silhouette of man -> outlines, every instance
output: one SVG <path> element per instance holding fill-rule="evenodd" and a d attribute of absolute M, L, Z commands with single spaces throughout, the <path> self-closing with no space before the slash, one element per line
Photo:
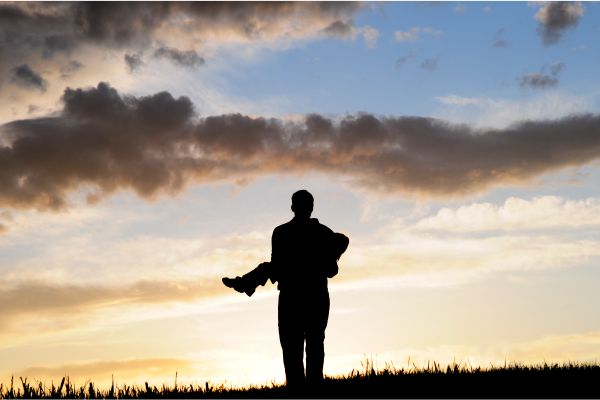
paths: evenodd
<path fill-rule="evenodd" d="M 301 388 L 305 383 L 316 384 L 323 380 L 324 347 L 325 331 L 328 320 L 330 303 L 327 285 L 327 279 L 336 275 L 338 271 L 337 261 L 349 244 L 348 237 L 335 232 L 311 216 L 314 202 L 313 196 L 305 189 L 293 193 L 291 210 L 295 213 L 293 219 L 275 228 L 272 235 L 272 247 L 271 262 L 262 263 L 256 268 L 242 277 L 231 278 L 223 278 L 223 283 L 227 286 L 251 296 L 258 285 L 264 285 L 269 278 L 273 283 L 278 282 L 279 295 L 278 310 L 278 324 L 287 384 L 291 388 Z M 303 362 L 305 340 L 306 342 L 306 377 Z"/>

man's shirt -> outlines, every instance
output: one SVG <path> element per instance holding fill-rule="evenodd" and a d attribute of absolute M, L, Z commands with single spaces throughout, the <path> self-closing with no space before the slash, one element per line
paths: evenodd
<path fill-rule="evenodd" d="M 337 261 L 335 235 L 331 229 L 321 223 L 315 218 L 307 220 L 300 220 L 295 218 L 290 221 L 275 228 L 272 237 L 272 248 L 271 263 L 273 278 L 279 282 L 278 287 L 279 291 L 306 293 L 317 291 L 327 291 L 327 277 L 333 277 L 337 272 Z"/>

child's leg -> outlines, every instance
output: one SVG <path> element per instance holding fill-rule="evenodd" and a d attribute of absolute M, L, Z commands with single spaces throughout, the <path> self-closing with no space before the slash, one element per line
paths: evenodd
<path fill-rule="evenodd" d="M 270 277 L 271 273 L 270 263 L 265 262 L 260 264 L 254 269 L 241 277 L 231 278 L 223 278 L 222 280 L 225 285 L 241 293 L 245 293 L 249 296 L 251 296 L 259 285 L 264 286 L 267 281 Z"/>

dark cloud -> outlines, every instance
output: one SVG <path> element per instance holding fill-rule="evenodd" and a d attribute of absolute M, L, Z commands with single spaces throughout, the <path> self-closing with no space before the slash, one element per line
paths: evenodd
<path fill-rule="evenodd" d="M 544 4 L 536 14 L 535 17 L 539 22 L 538 31 L 542 38 L 544 45 L 556 44 L 567 30 L 576 26 L 584 12 L 583 7 L 580 2 L 549 2 Z"/>
<path fill-rule="evenodd" d="M 407 54 L 402 56 L 397 59 L 395 64 L 396 68 L 401 68 L 405 64 L 415 58 L 417 54 L 417 53 L 412 51 Z"/>
<path fill-rule="evenodd" d="M 53 57 L 57 53 L 63 53 L 68 54 L 77 47 L 76 39 L 71 36 L 63 34 L 61 35 L 49 35 L 44 38 L 43 51 L 43 57 L 48 59 Z"/>
<path fill-rule="evenodd" d="M 566 65 L 564 63 L 560 62 L 559 63 L 555 63 L 551 65 L 550 65 L 549 69 L 551 74 L 555 76 L 562 72 L 566 67 Z"/>
<path fill-rule="evenodd" d="M 280 31 L 283 20 L 294 21 L 302 25 L 310 26 L 315 21 L 319 22 L 319 30 L 331 28 L 330 33 L 340 33 L 340 29 L 344 29 L 351 16 L 364 6 L 358 2 L 190 2 L 177 4 L 178 10 L 194 16 L 197 23 L 204 25 L 206 29 L 221 29 L 225 26 L 228 31 L 234 32 L 238 35 L 252 39 L 268 37 L 272 35 L 274 31 Z"/>
<path fill-rule="evenodd" d="M 60 69 L 61 74 L 61 78 L 65 79 L 70 77 L 76 72 L 85 67 L 84 66 L 83 64 L 77 60 L 71 60 L 65 65 Z"/>
<path fill-rule="evenodd" d="M 14 65 L 31 64 L 33 59 L 40 56 L 50 60 L 59 56 L 70 57 L 84 45 L 95 50 L 106 48 L 123 50 L 130 55 L 148 50 L 152 53 L 158 47 L 169 46 L 168 39 L 180 36 L 201 38 L 198 43 L 208 40 L 217 40 L 221 37 L 227 40 L 279 39 L 292 40 L 318 36 L 325 29 L 338 21 L 349 21 L 363 5 L 354 2 L 120 2 L 19 2 L 15 3 L 0 3 L 0 76 Z M 202 58 L 191 51 L 184 52 L 172 49 L 164 54 L 182 65 L 200 65 Z"/>
<path fill-rule="evenodd" d="M 40 108 L 38 106 L 31 104 L 27 106 L 27 113 L 30 114 L 34 113 L 40 110 Z"/>
<path fill-rule="evenodd" d="M 505 30 L 504 28 L 500 28 L 496 33 L 492 43 L 492 47 L 499 48 L 506 48 L 510 46 L 509 42 L 505 40 L 502 36 L 503 36 Z"/>
<path fill-rule="evenodd" d="M 129 72 L 132 73 L 134 72 L 144 65 L 144 61 L 142 60 L 141 55 L 137 53 L 132 53 L 134 54 L 125 54 L 124 56 L 124 60 L 127 66 Z"/>
<path fill-rule="evenodd" d="M 184 51 L 173 48 L 165 47 L 161 47 L 154 52 L 154 57 L 159 58 L 165 58 L 170 60 L 176 64 L 187 67 L 197 67 L 205 64 L 205 59 L 197 54 L 195 50 L 190 50 Z"/>
<path fill-rule="evenodd" d="M 558 80 L 556 77 L 539 73 L 534 73 L 530 74 L 526 74 L 519 78 L 521 87 L 544 88 L 553 87 L 558 84 Z"/>
<path fill-rule="evenodd" d="M 498 48 L 505 48 L 509 47 L 509 42 L 506 41 L 506 40 L 499 38 L 500 39 L 495 39 L 492 45 L 493 47 Z"/>
<path fill-rule="evenodd" d="M 421 68 L 426 70 L 433 71 L 438 69 L 438 59 L 437 57 L 435 58 L 429 58 L 424 60 L 420 65 Z"/>
<path fill-rule="evenodd" d="M 135 44 L 147 44 L 152 33 L 169 17 L 172 7 L 171 3 L 165 2 L 83 2 L 74 4 L 74 20 L 75 30 L 84 37 L 92 41 L 118 47 L 123 47 Z"/>
<path fill-rule="evenodd" d="M 69 193 L 78 189 L 93 188 L 92 197 L 97 199 L 119 190 L 131 190 L 145 198 L 179 193 L 188 183 L 247 180 L 266 174 L 312 171 L 347 177 L 356 184 L 391 193 L 400 192 L 423 196 L 457 196 L 480 192 L 496 185 L 526 182 L 541 174 L 566 167 L 581 165 L 600 157 L 600 115 L 580 115 L 553 121 L 530 121 L 501 130 L 477 130 L 465 125 L 454 125 L 436 119 L 415 117 L 381 117 L 365 114 L 347 116 L 338 122 L 319 115 L 309 115 L 301 123 L 233 114 L 200 118 L 194 113 L 192 103 L 185 96 L 176 99 L 166 92 L 144 97 L 123 96 L 105 83 L 91 89 L 67 89 L 63 95 L 64 107 L 61 114 L 50 117 L 15 121 L 0 127 L 8 144 L 0 148 L 0 207 L 54 209 L 66 207 Z"/>
<path fill-rule="evenodd" d="M 47 87 L 47 81 L 43 79 L 40 74 L 32 70 L 27 64 L 23 64 L 12 69 L 11 80 L 13 83 L 21 87 L 29 89 L 34 89 L 42 91 L 46 91 Z"/>
<path fill-rule="evenodd" d="M 565 68 L 565 64 L 561 63 L 555 63 L 548 67 L 544 67 L 540 73 L 536 73 L 526 74 L 518 78 L 521 87 L 528 87 L 538 89 L 543 89 L 556 86 L 559 82 L 558 76 Z M 544 72 L 548 69 L 548 73 Z"/>
<path fill-rule="evenodd" d="M 352 20 L 347 21 L 337 20 L 332 23 L 328 26 L 322 30 L 322 33 L 327 36 L 339 38 L 350 38 L 354 36 L 356 31 Z"/>

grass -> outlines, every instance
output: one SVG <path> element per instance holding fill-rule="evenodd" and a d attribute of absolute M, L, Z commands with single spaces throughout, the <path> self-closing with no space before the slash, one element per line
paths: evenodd
<path fill-rule="evenodd" d="M 83 386 L 75 387 L 67 377 L 62 378 L 60 384 L 48 386 L 41 382 L 32 383 L 26 378 L 20 378 L 16 385 L 13 378 L 9 385 L 0 384 L 0 398 L 121 398 L 125 399 L 138 398 L 286 398 L 290 397 L 313 398 L 600 398 L 600 365 L 579 363 L 527 365 L 515 364 L 483 368 L 457 364 L 442 367 L 435 362 L 424 368 L 396 368 L 391 363 L 380 369 L 375 368 L 372 362 L 366 360 L 361 371 L 355 370 L 344 376 L 327 377 L 322 385 L 299 392 L 288 392 L 284 386 L 274 384 L 241 388 L 231 388 L 224 385 L 214 386 L 207 383 L 203 385 L 150 386 L 147 382 L 144 386 L 124 385 L 117 387 L 113 383 L 109 389 L 99 389 L 91 382 L 86 382 Z"/>

